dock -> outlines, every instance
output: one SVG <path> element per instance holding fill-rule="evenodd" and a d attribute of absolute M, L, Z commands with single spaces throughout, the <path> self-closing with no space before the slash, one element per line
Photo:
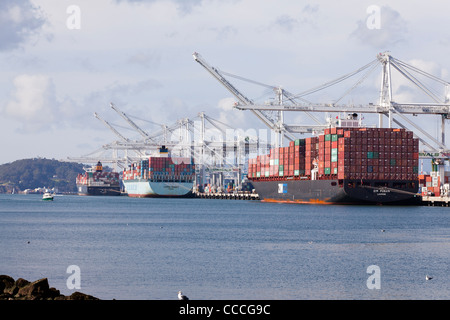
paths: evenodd
<path fill-rule="evenodd" d="M 422 196 L 422 201 L 423 205 L 428 206 L 436 206 L 449 207 L 450 199 L 450 197 L 448 196 Z"/>
<path fill-rule="evenodd" d="M 208 192 L 210 193 L 195 192 L 195 196 L 198 198 L 213 199 L 218 199 L 239 200 L 260 200 L 259 195 L 255 193 L 245 192 L 236 192 L 232 193 L 218 192 Z"/>

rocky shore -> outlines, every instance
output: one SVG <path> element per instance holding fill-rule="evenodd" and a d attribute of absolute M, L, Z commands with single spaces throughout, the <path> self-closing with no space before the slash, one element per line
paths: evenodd
<path fill-rule="evenodd" d="M 99 300 L 98 298 L 79 292 L 75 292 L 68 296 L 62 295 L 59 290 L 49 286 L 48 279 L 44 278 L 31 282 L 21 278 L 15 280 L 11 277 L 6 275 L 0 275 L 0 300 Z"/>

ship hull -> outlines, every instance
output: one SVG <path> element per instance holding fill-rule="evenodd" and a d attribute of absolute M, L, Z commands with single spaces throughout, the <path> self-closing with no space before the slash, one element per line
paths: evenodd
<path fill-rule="evenodd" d="M 119 196 L 121 195 L 120 186 L 90 186 L 77 184 L 78 194 L 78 195 L 89 196 Z"/>
<path fill-rule="evenodd" d="M 418 188 L 418 181 L 413 180 L 407 181 L 399 181 L 377 180 L 370 181 L 344 180 L 287 180 L 267 181 L 256 180 L 252 182 L 261 200 L 267 202 L 302 203 L 333 204 L 365 204 L 408 205 L 417 205 L 421 198 L 417 196 Z"/>
<path fill-rule="evenodd" d="M 129 197 L 147 198 L 148 197 L 177 197 L 184 198 L 193 196 L 192 190 L 193 188 L 193 182 L 159 182 L 143 179 L 137 179 L 133 180 L 123 180 L 124 185 Z"/>

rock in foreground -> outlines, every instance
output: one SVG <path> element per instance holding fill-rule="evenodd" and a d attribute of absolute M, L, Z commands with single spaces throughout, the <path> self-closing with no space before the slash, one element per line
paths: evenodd
<path fill-rule="evenodd" d="M 0 300 L 99 300 L 98 298 L 79 292 L 75 292 L 69 296 L 62 295 L 59 290 L 49 286 L 47 278 L 43 278 L 33 282 L 30 282 L 21 278 L 15 280 L 11 277 L 6 275 L 0 275 Z"/>

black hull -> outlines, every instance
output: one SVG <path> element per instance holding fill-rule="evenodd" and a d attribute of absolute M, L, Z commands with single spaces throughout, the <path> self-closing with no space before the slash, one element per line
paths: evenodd
<path fill-rule="evenodd" d="M 114 187 L 115 186 L 107 187 L 91 186 L 81 185 L 77 185 L 78 191 L 78 195 L 89 196 L 119 196 L 121 195 L 120 186 Z"/>
<path fill-rule="evenodd" d="M 292 180 L 279 180 L 275 181 L 265 180 L 253 180 L 252 183 L 261 200 L 267 202 L 304 203 L 331 204 L 371 204 L 378 205 L 382 204 L 391 205 L 418 205 L 421 197 L 417 195 L 418 189 L 418 181 L 398 181 L 376 180 L 365 181 L 357 180 Z"/>

